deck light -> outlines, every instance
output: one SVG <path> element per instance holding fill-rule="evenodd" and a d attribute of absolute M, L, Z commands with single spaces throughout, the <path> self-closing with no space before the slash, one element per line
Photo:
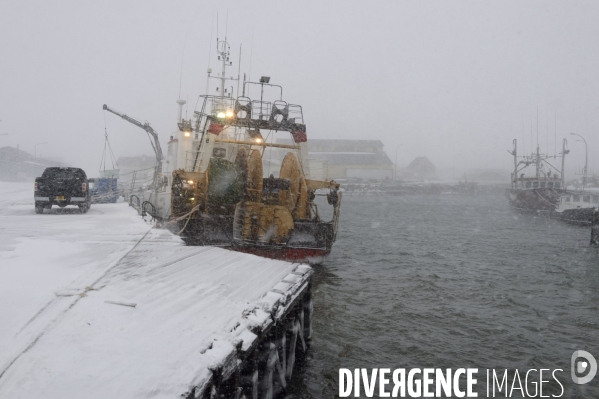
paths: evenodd
<path fill-rule="evenodd" d="M 194 183 L 193 180 L 188 180 L 187 183 L 191 185 L 192 184 Z"/>
<path fill-rule="evenodd" d="M 226 116 L 225 112 L 221 111 L 219 111 L 216 116 L 221 119 L 226 117 Z"/>
<path fill-rule="evenodd" d="M 183 132 L 184 136 L 185 137 L 189 137 L 192 135 L 192 131 L 193 131 L 190 123 L 188 121 L 186 124 L 184 120 L 184 123 L 180 124 L 181 131 Z"/>
<path fill-rule="evenodd" d="M 232 118 L 234 116 L 234 112 L 231 110 L 227 110 L 225 114 L 227 118 Z"/>
<path fill-rule="evenodd" d="M 249 130 L 248 133 L 251 139 L 257 143 L 262 143 L 264 140 L 261 134 L 259 129 L 254 129 L 256 130 Z"/>

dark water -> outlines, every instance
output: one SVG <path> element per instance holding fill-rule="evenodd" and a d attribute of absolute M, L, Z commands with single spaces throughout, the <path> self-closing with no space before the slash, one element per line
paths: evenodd
<path fill-rule="evenodd" d="M 299 398 L 334 398 L 338 392 L 338 368 L 347 368 L 480 368 L 478 378 L 484 378 L 485 369 L 564 369 L 557 375 L 565 390 L 562 397 L 599 398 L 599 375 L 587 385 L 575 385 L 570 378 L 570 358 L 575 349 L 587 350 L 599 360 L 599 249 L 589 246 L 590 230 L 563 224 L 557 221 L 512 213 L 503 196 L 469 197 L 442 195 L 437 196 L 381 197 L 344 197 L 339 236 L 328 261 L 315 269 L 315 321 L 312 348 L 305 365 L 297 370 L 289 397 Z M 560 395 L 559 385 L 553 384 L 544 390 L 544 395 Z M 482 390 L 478 397 L 487 397 Z M 519 390 L 512 397 L 521 397 Z M 479 386 L 487 388 L 480 379 Z"/>

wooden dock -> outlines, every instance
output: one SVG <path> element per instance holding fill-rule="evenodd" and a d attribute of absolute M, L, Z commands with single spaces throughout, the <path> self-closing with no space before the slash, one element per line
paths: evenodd
<path fill-rule="evenodd" d="M 295 364 L 306 353 L 311 335 L 312 304 L 311 297 L 311 270 L 309 266 L 268 259 L 218 248 L 184 246 L 179 238 L 164 230 L 154 229 L 124 203 L 94 205 L 87 215 L 61 208 L 52 214 L 36 215 L 24 195 L 15 189 L 16 199 L 6 200 L 0 221 L 5 228 L 0 230 L 2 266 L 0 273 L 0 312 L 3 322 L 0 332 L 0 397 L 23 398 L 42 396 L 46 398 L 213 398 L 271 398 L 282 392 L 292 377 Z"/>

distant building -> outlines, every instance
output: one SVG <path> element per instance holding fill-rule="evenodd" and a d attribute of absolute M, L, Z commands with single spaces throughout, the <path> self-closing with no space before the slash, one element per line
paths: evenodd
<path fill-rule="evenodd" d="M 58 167 L 68 166 L 63 163 L 41 158 L 36 158 L 30 154 L 17 148 L 6 146 L 0 148 L 0 180 L 5 181 L 24 181 L 33 179 L 40 176 L 45 168 L 53 166 Z"/>
<path fill-rule="evenodd" d="M 434 164 L 426 157 L 417 157 L 408 165 L 405 171 L 405 177 L 411 179 L 422 179 L 427 180 L 436 179 L 436 168 Z"/>
<path fill-rule="evenodd" d="M 375 179 L 393 178 L 393 163 L 384 151 L 384 146 L 381 140 L 344 140 L 322 139 L 309 139 L 308 144 L 308 156 L 310 160 L 310 174 L 315 178 L 342 179 L 352 178 Z M 277 143 L 290 144 L 292 140 L 277 140 Z"/>

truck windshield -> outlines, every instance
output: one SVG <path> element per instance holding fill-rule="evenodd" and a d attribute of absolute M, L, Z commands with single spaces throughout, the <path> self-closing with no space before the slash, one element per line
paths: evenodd
<path fill-rule="evenodd" d="M 61 168 L 49 168 L 44 171 L 42 178 L 61 179 L 85 179 L 85 173 L 81 169 Z"/>

